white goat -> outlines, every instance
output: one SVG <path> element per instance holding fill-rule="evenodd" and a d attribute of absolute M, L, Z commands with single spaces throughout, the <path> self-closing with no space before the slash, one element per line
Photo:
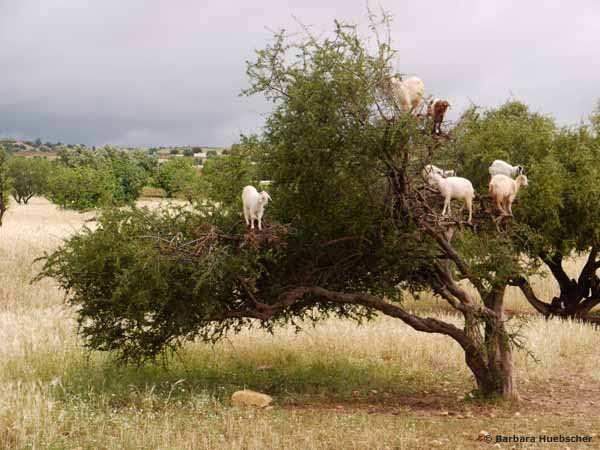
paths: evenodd
<path fill-rule="evenodd" d="M 436 173 L 440 175 L 445 178 L 456 175 L 454 170 L 445 170 L 431 164 L 425 166 L 422 172 L 422 175 L 425 180 L 427 180 L 428 184 L 432 185 L 436 184 L 432 177 L 432 174 Z"/>
<path fill-rule="evenodd" d="M 450 205 L 452 199 L 463 199 L 469 213 L 468 223 L 472 223 L 472 206 L 474 195 L 474 189 L 471 182 L 465 178 L 452 176 L 447 178 L 442 177 L 440 174 L 434 173 L 430 176 L 435 182 L 445 200 L 442 215 L 451 214 Z"/>
<path fill-rule="evenodd" d="M 506 162 L 502 160 L 495 160 L 489 168 L 489 174 L 493 177 L 496 175 L 501 174 L 505 175 L 511 178 L 523 174 L 523 167 L 519 165 L 513 166 Z"/>
<path fill-rule="evenodd" d="M 271 197 L 266 191 L 259 192 L 252 186 L 245 186 L 242 193 L 243 209 L 246 225 L 250 225 L 252 230 L 254 227 L 254 220 L 258 220 L 258 229 L 262 231 L 262 218 L 264 213 L 264 209 Z"/>
<path fill-rule="evenodd" d="M 528 186 L 528 180 L 526 176 L 522 174 L 518 175 L 514 180 L 508 176 L 503 174 L 498 174 L 493 176 L 489 184 L 489 191 L 495 206 L 500 212 L 502 216 L 508 215 L 512 216 L 512 204 L 520 188 L 523 187 Z"/>
<path fill-rule="evenodd" d="M 402 111 L 407 112 L 417 107 L 423 101 L 425 89 L 423 81 L 417 77 L 410 77 L 405 80 L 401 80 L 397 77 L 390 77 L 389 81 L 393 97 Z"/>

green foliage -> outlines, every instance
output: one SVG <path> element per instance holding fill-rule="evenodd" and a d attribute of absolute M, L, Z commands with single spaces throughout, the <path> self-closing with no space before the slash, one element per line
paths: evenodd
<path fill-rule="evenodd" d="M 193 338 L 198 334 L 207 339 L 216 338 L 224 329 L 210 327 L 210 318 L 227 310 L 231 304 L 239 303 L 241 293 L 235 294 L 237 279 L 239 275 L 252 276 L 262 270 L 262 265 L 277 259 L 276 249 L 259 263 L 257 253 L 250 247 L 238 252 L 233 242 L 216 246 L 210 258 L 200 258 L 192 264 L 174 260 L 171 245 L 163 245 L 153 237 L 169 235 L 177 245 L 199 235 L 207 226 L 201 215 L 183 210 L 156 212 L 134 209 L 129 211 L 112 210 L 102 215 L 97 231 L 87 230 L 71 239 L 67 245 L 48 258 L 44 275 L 54 276 L 63 287 L 72 293 L 71 302 L 80 307 L 80 327 L 90 346 L 102 350 L 116 350 L 130 358 L 140 358 L 156 354 L 182 337 Z M 216 213 L 214 219 L 217 223 L 226 219 Z M 225 328 L 238 325 L 231 321 L 226 321 Z M 122 240 L 127 233 L 132 237 L 127 243 Z"/>
<path fill-rule="evenodd" d="M 593 139 L 588 130 L 584 127 L 574 129 L 563 129 L 558 133 L 553 146 L 553 156 L 557 163 L 561 166 L 561 170 L 553 181 L 556 196 L 560 196 L 560 202 L 557 213 L 560 220 L 551 221 L 553 225 L 551 233 L 544 234 L 544 249 L 551 251 L 559 251 L 566 256 L 573 251 L 587 251 L 592 246 L 598 246 L 600 242 L 600 189 L 600 141 Z M 544 201 L 547 196 L 531 200 Z M 553 187 L 549 182 L 549 188 Z"/>
<path fill-rule="evenodd" d="M 118 185 L 117 181 L 110 171 L 87 166 L 73 167 L 64 167 L 59 165 L 53 168 L 53 172 L 48 181 L 48 198 L 54 203 L 63 208 L 67 208 L 82 211 L 113 203 L 113 193 L 118 190 Z"/>
<path fill-rule="evenodd" d="M 2 220 L 5 213 L 8 208 L 9 204 L 10 181 L 8 176 L 7 169 L 7 154 L 3 146 L 0 144 L 0 227 L 2 224 Z"/>
<path fill-rule="evenodd" d="M 68 147 L 62 147 L 58 150 L 56 162 L 63 166 L 73 168 L 82 166 L 97 167 L 100 165 L 100 161 L 96 156 L 94 151 L 84 148 L 78 148 L 72 149 Z"/>
<path fill-rule="evenodd" d="M 191 148 L 185 148 L 183 152 L 183 155 L 187 157 L 192 157 L 194 154 L 194 150 Z"/>
<path fill-rule="evenodd" d="M 181 158 L 171 158 L 160 166 L 156 178 L 156 187 L 162 188 L 165 192 L 168 198 L 172 198 L 174 194 L 185 191 L 189 191 L 189 187 L 195 183 L 198 176 L 192 160 L 179 157 Z"/>
<path fill-rule="evenodd" d="M 140 159 L 139 154 L 137 159 L 132 158 L 132 156 L 127 153 L 105 148 L 106 155 L 102 169 L 108 170 L 116 180 L 116 187 L 112 193 L 112 202 L 115 204 L 127 204 L 135 201 L 139 196 L 142 188 L 146 183 L 149 178 L 147 169 L 150 163 L 144 159 Z"/>
<path fill-rule="evenodd" d="M 144 176 L 146 183 L 150 179 L 156 176 L 158 168 L 158 160 L 155 154 L 141 150 L 134 150 L 126 153 L 130 160 L 138 167 L 144 171 Z"/>
<path fill-rule="evenodd" d="M 27 204 L 31 197 L 38 195 L 43 195 L 46 191 L 48 178 L 51 168 L 50 162 L 44 158 L 25 158 L 16 156 L 11 158 L 8 162 L 7 173 L 11 180 L 11 194 L 18 203 L 23 203 Z"/>
<path fill-rule="evenodd" d="M 461 176 L 469 178 L 478 192 L 486 192 L 488 188 L 489 178 L 488 168 L 495 159 L 505 160 L 513 165 L 521 165 L 525 167 L 528 174 L 536 163 L 549 154 L 554 138 L 555 126 L 552 120 L 542 115 L 530 112 L 527 106 L 517 101 L 511 101 L 496 109 L 491 109 L 481 113 L 474 109 L 468 110 L 464 115 L 460 124 L 454 132 L 457 137 L 456 141 L 448 153 L 454 157 Z"/>
<path fill-rule="evenodd" d="M 50 199 L 63 207 L 81 210 L 109 205 L 119 205 L 130 204 L 139 198 L 142 187 L 148 183 L 151 177 L 155 176 L 157 164 L 157 159 L 141 151 L 127 152 L 121 151 L 109 146 L 94 151 L 84 148 L 78 148 L 74 150 L 61 149 L 58 154 L 57 163 L 59 167 L 50 179 Z M 70 184 L 75 183 L 76 189 Z M 80 195 L 77 189 L 82 189 Z"/>
<path fill-rule="evenodd" d="M 258 182 L 256 166 L 251 159 L 256 151 L 256 139 L 243 138 L 243 144 L 234 146 L 231 154 L 217 158 L 208 159 L 203 166 L 202 175 L 199 179 L 198 190 L 198 196 L 220 204 L 233 206 L 237 212 L 241 210 L 241 191 L 247 185 L 255 185 L 258 189 Z"/>
<path fill-rule="evenodd" d="M 514 165 L 523 165 L 530 184 L 519 192 L 515 210 L 516 222 L 522 228 L 516 243 L 518 249 L 524 250 L 533 258 L 544 252 L 550 254 L 557 252 L 568 255 L 575 251 L 587 251 L 591 246 L 600 243 L 600 186 L 600 144 L 586 126 L 558 129 L 552 120 L 539 114 L 530 112 L 526 105 L 512 100 L 499 108 L 480 114 L 473 110 L 468 112 L 457 131 L 454 156 L 459 174 L 472 180 L 477 191 L 483 195 L 487 192 L 488 168 L 493 159 L 503 159 Z"/>

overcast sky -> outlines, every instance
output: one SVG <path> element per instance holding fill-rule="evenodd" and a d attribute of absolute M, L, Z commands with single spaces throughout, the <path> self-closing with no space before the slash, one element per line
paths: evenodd
<path fill-rule="evenodd" d="M 298 30 L 294 17 L 318 30 L 331 30 L 334 17 L 364 25 L 366 21 L 366 0 L 328 0 L 218 0 L 0 0 L 0 136 L 102 145 L 108 143 L 124 145 L 228 145 L 236 141 L 240 133 L 258 131 L 268 107 L 259 99 L 238 98 L 239 91 L 246 86 L 245 61 L 253 57 L 253 50 L 265 46 L 271 35 L 269 29 Z M 441 1 L 425 0 L 383 0 L 369 3 L 374 9 L 380 5 L 394 15 L 393 36 L 395 47 L 399 50 L 398 69 L 404 73 L 419 75 L 425 82 L 427 94 L 450 99 L 454 118 L 470 101 L 483 106 L 496 106 L 511 97 L 527 102 L 534 110 L 550 114 L 563 124 L 575 124 L 590 113 L 600 95 L 600 1 L 504 0 Z"/>

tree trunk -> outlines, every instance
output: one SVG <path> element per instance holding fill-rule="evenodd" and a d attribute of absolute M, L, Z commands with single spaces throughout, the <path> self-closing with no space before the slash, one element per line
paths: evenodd
<path fill-rule="evenodd" d="M 572 279 L 567 275 L 562 266 L 563 258 L 562 254 L 557 253 L 550 257 L 546 255 L 542 256 L 543 261 L 547 264 L 558 283 L 560 288 L 560 296 L 554 298 L 549 306 L 549 315 L 552 315 L 565 318 L 588 320 L 588 315 L 591 309 L 600 304 L 600 280 L 596 274 L 598 264 L 597 257 L 599 249 L 594 245 L 591 250 L 585 265 L 581 271 L 578 279 Z"/>
<path fill-rule="evenodd" d="M 482 397 L 487 399 L 496 398 L 500 398 L 512 401 L 519 401 L 519 397 L 513 365 L 512 350 L 508 342 L 504 343 L 500 342 L 487 351 L 488 361 L 486 365 L 479 362 L 484 361 L 484 355 L 479 352 L 466 352 L 466 362 L 473 374 L 477 384 L 478 390 Z"/>
<path fill-rule="evenodd" d="M 503 299 L 505 288 L 503 287 L 494 291 L 484 299 L 485 305 L 497 314 L 497 318 L 486 320 L 485 333 L 483 339 L 476 322 L 466 318 L 465 325 L 465 331 L 471 339 L 482 343 L 471 350 L 465 349 L 467 364 L 473 373 L 481 396 L 485 398 L 492 398 L 496 397 L 512 401 L 519 401 L 513 362 L 512 348 L 503 321 Z"/>
<path fill-rule="evenodd" d="M 494 389 L 495 393 L 505 399 L 512 400 L 519 400 L 516 384 L 515 374 L 513 368 L 513 357 L 511 345 L 504 323 L 504 319 L 503 302 L 505 290 L 505 285 L 500 288 L 494 289 L 484 300 L 484 304 L 491 309 L 497 314 L 497 320 L 492 323 L 491 321 L 486 324 L 486 346 L 489 370 L 494 382 Z"/>
<path fill-rule="evenodd" d="M 517 385 L 514 371 L 512 349 L 506 337 L 497 332 L 495 332 L 490 342 L 487 349 L 488 364 L 486 373 L 476 379 L 480 390 L 484 397 L 500 397 L 506 400 L 511 400 L 518 401 L 519 397 L 517 389 Z M 504 329 L 501 333 L 504 334 Z"/>

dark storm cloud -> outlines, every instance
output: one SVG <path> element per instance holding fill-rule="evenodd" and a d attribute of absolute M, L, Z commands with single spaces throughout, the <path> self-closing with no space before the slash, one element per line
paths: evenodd
<path fill-rule="evenodd" d="M 127 145 L 196 144 L 228 145 L 241 133 L 258 129 L 268 108 L 261 100 L 237 97 L 246 82 L 244 60 L 252 58 L 253 49 L 263 47 L 271 35 L 266 29 L 299 29 L 293 16 L 318 30 L 330 30 L 334 17 L 366 24 L 365 1 L 223 1 L 218 2 L 138 0 L 119 1 L 49 0 L 0 0 L 0 135 L 46 139 L 54 141 L 94 144 L 114 143 Z M 549 1 L 513 2 L 503 0 L 450 2 L 432 1 L 381 1 L 381 5 L 394 15 L 393 36 L 398 53 L 397 70 L 423 77 L 428 93 L 450 99 L 455 116 L 471 101 L 482 106 L 495 106 L 511 96 L 528 102 L 533 109 L 554 115 L 562 124 L 574 123 L 589 114 L 599 96 L 600 3 L 591 0 L 575 2 Z"/>

